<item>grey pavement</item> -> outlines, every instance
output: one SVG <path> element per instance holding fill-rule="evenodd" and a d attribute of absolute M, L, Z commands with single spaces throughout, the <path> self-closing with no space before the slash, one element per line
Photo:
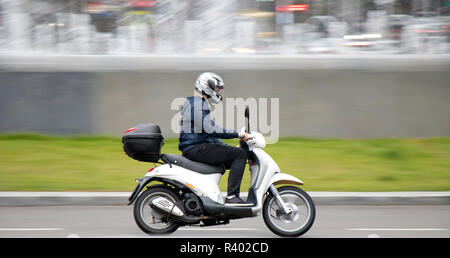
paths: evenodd
<path fill-rule="evenodd" d="M 219 237 L 228 238 L 274 238 L 278 237 L 269 230 L 264 223 L 262 216 L 233 220 L 229 224 L 209 227 L 200 227 L 196 226 L 182 227 L 170 235 L 148 235 L 141 231 L 136 224 L 133 217 L 133 207 L 127 206 L 30 206 L 26 207 L 0 207 L 0 238 L 48 237 L 61 238 L 144 238 L 148 237 L 187 238 L 215 238 Z M 414 238 L 418 237 L 423 238 L 433 237 L 450 238 L 450 205 L 445 205 L 316 205 L 316 218 L 312 228 L 301 238 L 351 238 Z"/>

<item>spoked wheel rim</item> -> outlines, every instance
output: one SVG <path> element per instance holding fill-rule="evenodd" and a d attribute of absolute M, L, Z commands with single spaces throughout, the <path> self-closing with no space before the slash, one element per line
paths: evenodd
<path fill-rule="evenodd" d="M 296 191 L 290 190 L 284 190 L 279 193 L 282 199 L 285 203 L 287 207 L 292 211 L 288 215 L 283 212 L 281 207 L 277 204 L 276 198 L 271 199 L 268 205 L 269 209 L 268 213 L 268 218 L 272 224 L 280 230 L 284 232 L 296 232 L 301 230 L 307 226 L 311 218 L 312 214 L 312 209 L 310 204 L 306 197 L 300 193 Z"/>

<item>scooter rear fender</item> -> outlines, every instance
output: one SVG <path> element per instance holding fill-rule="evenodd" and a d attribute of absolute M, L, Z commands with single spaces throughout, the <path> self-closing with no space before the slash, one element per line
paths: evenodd
<path fill-rule="evenodd" d="M 164 178 L 149 176 L 147 176 L 142 178 L 136 179 L 138 182 L 138 184 L 128 199 L 129 201 L 128 205 L 131 205 L 137 198 L 144 187 L 154 181 L 162 182 L 163 183 L 172 185 L 179 189 L 184 190 L 188 189 L 187 187 L 180 183 L 173 180 L 168 179 Z"/>

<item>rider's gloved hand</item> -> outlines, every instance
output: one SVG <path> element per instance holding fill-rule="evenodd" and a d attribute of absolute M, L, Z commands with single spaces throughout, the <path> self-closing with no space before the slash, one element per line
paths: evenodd
<path fill-rule="evenodd" d="M 248 134 L 244 132 L 245 133 L 239 133 L 239 139 L 245 142 L 247 142 L 249 138 L 249 135 Z"/>

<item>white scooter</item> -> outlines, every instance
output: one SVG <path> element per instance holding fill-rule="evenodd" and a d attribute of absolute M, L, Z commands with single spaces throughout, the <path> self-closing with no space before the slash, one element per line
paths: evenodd
<path fill-rule="evenodd" d="M 232 206 L 226 205 L 218 185 L 222 175 L 225 171 L 224 167 L 217 167 L 192 161 L 180 155 L 168 154 L 160 154 L 163 139 L 159 126 L 152 124 L 144 124 L 128 129 L 122 139 L 125 151 L 130 157 L 142 161 L 153 162 L 163 164 L 149 170 L 147 174 L 142 178 L 137 179 L 138 184 L 129 198 L 129 205 L 136 201 L 134 207 L 134 218 L 140 229 L 149 234 L 159 234 L 175 232 L 180 226 L 194 225 L 209 226 L 229 223 L 229 220 L 256 216 L 262 211 L 265 224 L 275 234 L 288 237 L 297 237 L 307 232 L 313 224 L 315 217 L 315 207 L 311 198 L 307 193 L 296 186 L 303 185 L 302 181 L 290 175 L 282 173 L 276 163 L 267 153 L 262 150 L 265 146 L 265 141 L 263 135 L 257 132 L 249 132 L 249 113 L 247 108 L 245 114 L 247 121 L 247 132 L 250 136 L 247 142 L 240 142 L 240 147 L 247 150 L 251 180 L 246 205 Z M 276 189 L 276 185 L 285 185 Z M 146 185 L 147 189 L 141 193 Z"/>

